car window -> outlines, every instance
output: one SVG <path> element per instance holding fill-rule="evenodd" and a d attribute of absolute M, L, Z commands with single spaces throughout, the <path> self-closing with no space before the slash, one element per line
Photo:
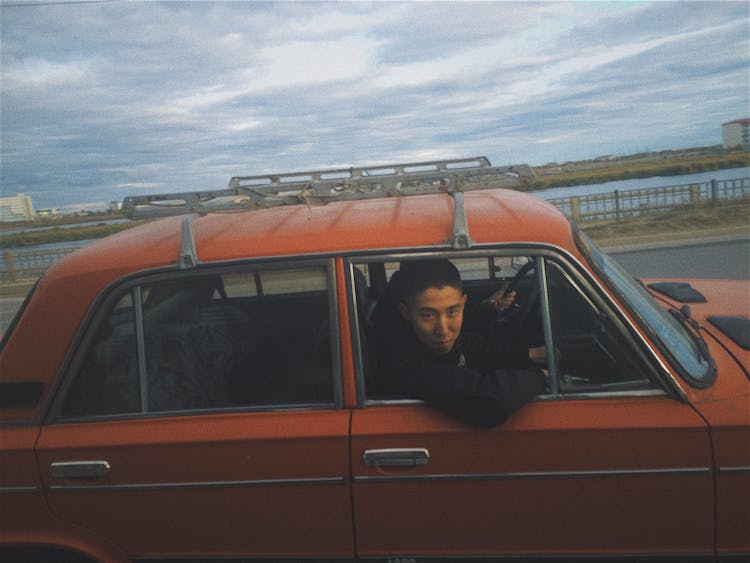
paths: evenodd
<path fill-rule="evenodd" d="M 66 394 L 62 411 L 64 417 L 134 414 L 250 407 L 271 408 L 310 405 L 332 405 L 334 401 L 331 307 L 327 268 L 321 267 L 254 270 L 168 279 L 131 287 L 114 301 L 108 313 L 91 329 L 93 336 L 73 374 L 75 379 Z"/>
<path fill-rule="evenodd" d="M 542 260 L 531 254 L 499 254 L 466 258 L 449 257 L 459 270 L 468 299 L 464 314 L 463 330 L 487 335 L 511 343 L 513 347 L 537 348 L 552 345 L 554 349 L 556 385 L 552 388 L 559 394 L 629 391 L 655 388 L 648 369 L 633 342 L 609 311 L 597 305 L 573 275 L 560 264 L 548 258 Z M 394 288 L 397 283 L 399 262 L 392 261 L 382 263 L 372 262 L 354 265 L 355 295 L 358 331 L 355 336 L 360 345 L 358 357 L 367 391 L 366 398 L 372 401 L 400 399 L 383 392 L 378 380 L 380 368 L 378 342 L 379 331 L 393 323 L 400 322 Z M 489 301 L 492 296 L 499 300 L 499 290 L 511 290 L 515 298 L 509 307 L 493 310 Z M 537 268 L 544 262 L 548 312 L 541 297 Z M 547 313 L 550 337 L 548 341 L 545 332 L 545 317 Z M 377 288 L 377 279 L 392 280 L 382 287 Z"/>
<path fill-rule="evenodd" d="M 492 255 L 482 254 L 468 257 L 450 257 L 451 261 L 459 270 L 468 299 L 463 315 L 463 326 L 465 331 L 487 334 L 491 332 L 498 338 L 510 338 L 517 342 L 527 342 L 536 346 L 543 346 L 544 340 L 538 315 L 532 315 L 530 310 L 538 307 L 536 279 L 529 267 L 532 260 L 527 254 L 504 254 Z M 383 262 L 369 262 L 354 265 L 353 273 L 355 301 L 357 314 L 355 340 L 360 344 L 355 350 L 357 362 L 360 366 L 366 389 L 366 400 L 378 401 L 382 400 L 401 399 L 383 391 L 379 380 L 380 354 L 384 353 L 379 347 L 380 335 L 395 323 L 400 322 L 397 293 L 398 271 L 402 262 L 397 259 Z M 516 303 L 501 314 L 492 310 L 488 298 L 509 287 L 516 296 Z M 424 259 L 435 258 L 432 253 Z"/>
<path fill-rule="evenodd" d="M 714 363 L 706 348 L 701 346 L 698 339 L 691 334 L 669 311 L 659 304 L 650 293 L 614 260 L 604 252 L 583 233 L 579 233 L 577 240 L 581 248 L 588 256 L 601 275 L 643 321 L 645 327 L 652 332 L 666 353 L 673 358 L 688 382 L 699 387 L 704 387 L 712 384 L 716 375 Z"/>
<path fill-rule="evenodd" d="M 552 339 L 556 351 L 558 386 L 559 392 L 621 391 L 653 388 L 652 383 L 631 343 L 611 315 L 598 307 L 566 272 L 559 264 L 547 261 L 546 266 Z"/>

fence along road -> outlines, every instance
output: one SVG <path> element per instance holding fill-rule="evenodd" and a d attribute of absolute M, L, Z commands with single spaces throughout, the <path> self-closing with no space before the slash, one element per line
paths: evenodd
<path fill-rule="evenodd" d="M 738 179 L 717 180 L 637 190 L 620 191 L 616 190 L 609 193 L 548 199 L 548 201 L 578 223 L 582 224 L 605 221 L 615 221 L 647 215 L 659 214 L 679 207 L 724 201 L 737 200 L 750 197 L 750 178 L 736 178 Z M 76 247 L 63 247 L 44 250 L 18 250 L 4 252 L 0 264 L 0 282 L 5 283 L 34 280 L 43 274 L 50 265 L 66 254 L 73 251 Z"/>
<path fill-rule="evenodd" d="M 750 177 L 725 180 L 711 180 L 706 182 L 677 185 L 640 190 L 616 191 L 608 193 L 547 199 L 554 205 L 579 224 L 585 224 L 589 222 L 619 220 L 663 213 L 682 206 L 743 199 L 750 196 Z"/>

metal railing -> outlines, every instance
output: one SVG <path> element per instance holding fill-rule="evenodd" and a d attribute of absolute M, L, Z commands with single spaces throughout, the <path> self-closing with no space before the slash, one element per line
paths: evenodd
<path fill-rule="evenodd" d="M 586 196 L 575 196 L 547 200 L 577 222 L 583 224 L 599 221 L 615 221 L 635 217 L 663 213 L 682 206 L 727 202 L 750 197 L 750 178 L 740 178 L 728 180 L 714 180 L 706 182 L 629 191 L 615 191 L 610 193 Z M 46 269 L 63 256 L 74 250 L 74 247 L 49 250 L 22 250 L 6 251 L 1 254 L 0 267 L 0 281 L 6 283 L 36 278 L 42 275 Z"/>
<path fill-rule="evenodd" d="M 669 186 L 640 190 L 618 191 L 602 194 L 549 199 L 547 200 L 579 224 L 601 221 L 619 221 L 623 219 L 665 213 L 679 206 L 726 202 L 750 197 L 750 177 L 726 180 L 713 180 L 705 182 Z"/>
<path fill-rule="evenodd" d="M 167 193 L 126 197 L 123 202 L 122 211 L 129 218 L 147 218 L 222 211 L 240 211 L 250 209 L 299 204 L 322 204 L 332 202 L 395 196 L 419 195 L 440 192 L 458 193 L 478 189 L 497 188 L 522 189 L 529 186 L 535 176 L 532 168 L 528 165 L 492 166 L 485 156 L 464 159 L 441 160 L 365 167 L 356 167 L 252 176 L 231 177 L 228 188 L 221 190 Z"/>
<path fill-rule="evenodd" d="M 2 262 L 0 262 L 0 281 L 5 283 L 36 278 L 40 277 L 51 265 L 64 256 L 76 249 L 74 248 L 60 248 L 62 249 L 42 250 L 24 250 L 6 251 L 2 253 Z"/>

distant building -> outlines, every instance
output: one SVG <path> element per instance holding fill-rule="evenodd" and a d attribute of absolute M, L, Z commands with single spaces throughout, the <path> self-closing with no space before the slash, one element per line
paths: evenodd
<path fill-rule="evenodd" d="M 122 210 L 122 202 L 118 201 L 111 201 L 108 206 L 108 211 L 111 212 L 117 212 Z"/>
<path fill-rule="evenodd" d="M 738 147 L 746 148 L 750 148 L 750 118 L 735 120 L 722 124 L 723 147 L 729 149 Z"/>
<path fill-rule="evenodd" d="M 0 198 L 0 222 L 6 222 L 25 221 L 34 219 L 35 215 L 31 197 L 24 194 L 17 194 L 16 196 Z"/>
<path fill-rule="evenodd" d="M 60 209 L 58 208 L 50 208 L 46 209 L 39 209 L 37 212 L 37 216 L 42 217 L 48 217 L 55 216 L 60 214 Z"/>

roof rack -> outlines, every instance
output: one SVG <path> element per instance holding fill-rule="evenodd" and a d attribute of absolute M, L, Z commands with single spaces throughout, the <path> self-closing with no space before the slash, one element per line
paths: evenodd
<path fill-rule="evenodd" d="M 485 156 L 476 158 L 432 161 L 367 167 L 357 167 L 266 175 L 232 177 L 228 189 L 125 197 L 122 211 L 129 218 L 146 218 L 197 213 L 236 211 L 293 204 L 317 204 L 337 201 L 444 192 L 451 193 L 490 188 L 518 188 L 524 186 L 536 176 L 528 165 L 493 167 Z"/>

